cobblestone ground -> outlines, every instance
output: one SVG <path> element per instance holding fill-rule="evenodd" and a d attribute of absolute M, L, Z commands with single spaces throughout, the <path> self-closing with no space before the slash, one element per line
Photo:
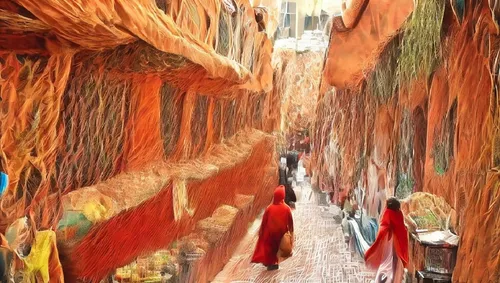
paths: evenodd
<path fill-rule="evenodd" d="M 212 282 L 231 282 L 235 283 L 244 282 L 268 282 L 341 283 L 369 283 L 374 277 L 374 273 L 366 271 L 362 260 L 355 254 L 350 252 L 344 241 L 340 224 L 335 223 L 332 217 L 321 210 L 309 186 L 297 187 L 299 200 L 293 213 L 296 242 L 293 256 L 280 264 L 280 269 L 276 271 L 267 271 L 264 266 L 250 263 L 250 259 L 257 240 L 257 234 L 260 224 L 259 218 L 251 226 L 247 235 L 242 241 L 230 261 Z"/>

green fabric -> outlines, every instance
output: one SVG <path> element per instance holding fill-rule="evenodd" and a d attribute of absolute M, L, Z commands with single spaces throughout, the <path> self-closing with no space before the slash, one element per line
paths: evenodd
<path fill-rule="evenodd" d="M 62 230 L 66 228 L 75 227 L 73 226 L 78 226 L 77 235 L 78 236 L 82 236 L 86 234 L 90 229 L 93 225 L 92 222 L 87 219 L 82 212 L 78 211 L 65 211 L 62 218 L 59 222 L 57 230 Z"/>

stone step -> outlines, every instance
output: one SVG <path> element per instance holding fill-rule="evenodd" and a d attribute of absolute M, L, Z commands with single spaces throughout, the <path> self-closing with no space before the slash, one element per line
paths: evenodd
<path fill-rule="evenodd" d="M 249 195 L 237 194 L 235 197 L 234 205 L 239 209 L 242 210 L 246 209 L 251 207 L 255 199 L 255 196 Z"/>
<path fill-rule="evenodd" d="M 205 239 L 212 245 L 216 244 L 229 230 L 233 224 L 239 209 L 228 205 L 222 205 L 214 211 L 211 217 L 206 218 L 198 222 L 196 226 L 197 227 L 196 232 L 203 235 Z"/>
<path fill-rule="evenodd" d="M 246 234 L 248 223 L 252 220 L 251 213 L 255 197 L 250 195 L 237 194 L 234 200 L 234 206 L 227 205 L 223 205 L 219 207 L 213 212 L 211 216 L 200 221 L 196 225 L 195 231 L 188 236 L 183 238 L 179 241 L 180 249 L 186 251 L 179 253 L 179 282 L 206 282 L 212 278 L 223 268 L 224 264 L 231 256 L 234 248 L 242 237 Z"/>

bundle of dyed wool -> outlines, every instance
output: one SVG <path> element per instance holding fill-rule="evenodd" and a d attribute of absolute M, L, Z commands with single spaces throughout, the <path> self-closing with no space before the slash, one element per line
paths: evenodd
<path fill-rule="evenodd" d="M 196 220 L 208 217 L 222 203 L 233 202 L 236 194 L 248 194 L 255 197 L 256 207 L 265 206 L 269 196 L 263 189 L 274 185 L 274 139 L 260 130 L 271 132 L 277 129 L 276 118 L 269 116 L 279 95 L 271 91 L 273 74 L 271 62 L 274 9 L 253 9 L 249 1 L 199 0 L 177 1 L 139 1 L 121 0 L 110 4 L 99 1 L 7 0 L 0 3 L 0 169 L 9 177 L 0 199 L 0 233 L 4 233 L 18 219 L 27 215 L 31 239 L 40 232 L 55 230 L 66 281 L 86 280 L 97 282 L 114 269 L 130 262 L 139 254 L 147 254 L 164 247 L 194 226 Z M 153 236 L 143 243 L 132 241 L 130 230 L 145 237 Z M 16 238 L 28 247 L 33 243 L 27 239 Z M 247 178 L 247 174 L 265 176 L 258 180 Z M 238 180 L 244 180 L 247 185 L 241 188 Z M 211 200 L 207 205 L 202 205 L 204 199 Z M 109 247 L 94 245 L 99 242 Z"/>
<path fill-rule="evenodd" d="M 498 5 L 495 1 L 452 1 L 450 5 L 435 0 L 401 1 L 368 1 L 365 10 L 355 10 L 360 20 L 342 31 L 332 28 L 331 39 L 322 77 L 313 137 L 312 169 L 320 188 L 339 196 L 356 187 L 364 188 L 364 206 L 369 215 L 378 216 L 388 196 L 409 197 L 403 205 L 403 210 L 408 213 L 411 228 L 443 229 L 450 228 L 461 237 L 453 280 L 460 283 L 477 279 L 486 282 L 495 281 L 500 275 L 499 256 L 500 243 L 495 236 L 500 219 L 493 216 L 493 212 L 500 202 L 498 194 L 498 127 L 500 103 L 497 90 L 499 82 L 496 73 L 500 63 L 498 59 L 500 39 L 496 22 L 498 13 L 492 13 Z M 352 2 L 355 7 L 363 0 Z M 390 24 L 381 24 L 381 19 Z"/>
<path fill-rule="evenodd" d="M 282 100 L 281 113 L 282 130 L 285 134 L 300 132 L 306 130 L 314 122 L 316 103 L 318 94 L 324 55 L 322 52 L 317 52 L 311 51 L 303 53 L 298 53 L 294 50 L 278 49 L 273 53 L 273 65 L 282 65 L 286 66 L 281 74 L 275 77 L 275 85 L 281 85 Z"/>

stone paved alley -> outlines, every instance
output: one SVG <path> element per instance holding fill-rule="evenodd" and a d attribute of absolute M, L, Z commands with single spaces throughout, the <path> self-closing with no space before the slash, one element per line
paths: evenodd
<path fill-rule="evenodd" d="M 248 233 L 238 247 L 230 261 L 212 282 L 224 283 L 229 282 L 235 283 L 246 282 L 275 282 L 334 283 L 368 283 L 374 278 L 374 274 L 366 270 L 362 260 L 355 254 L 349 251 L 344 241 L 340 224 L 336 223 L 332 215 L 322 211 L 321 207 L 309 186 L 296 187 L 298 202 L 293 213 L 296 238 L 296 244 L 293 257 L 280 264 L 280 269 L 276 271 L 267 271 L 264 266 L 250 263 L 250 259 L 257 240 L 257 234 L 260 224 L 260 218 L 253 223 Z"/>

